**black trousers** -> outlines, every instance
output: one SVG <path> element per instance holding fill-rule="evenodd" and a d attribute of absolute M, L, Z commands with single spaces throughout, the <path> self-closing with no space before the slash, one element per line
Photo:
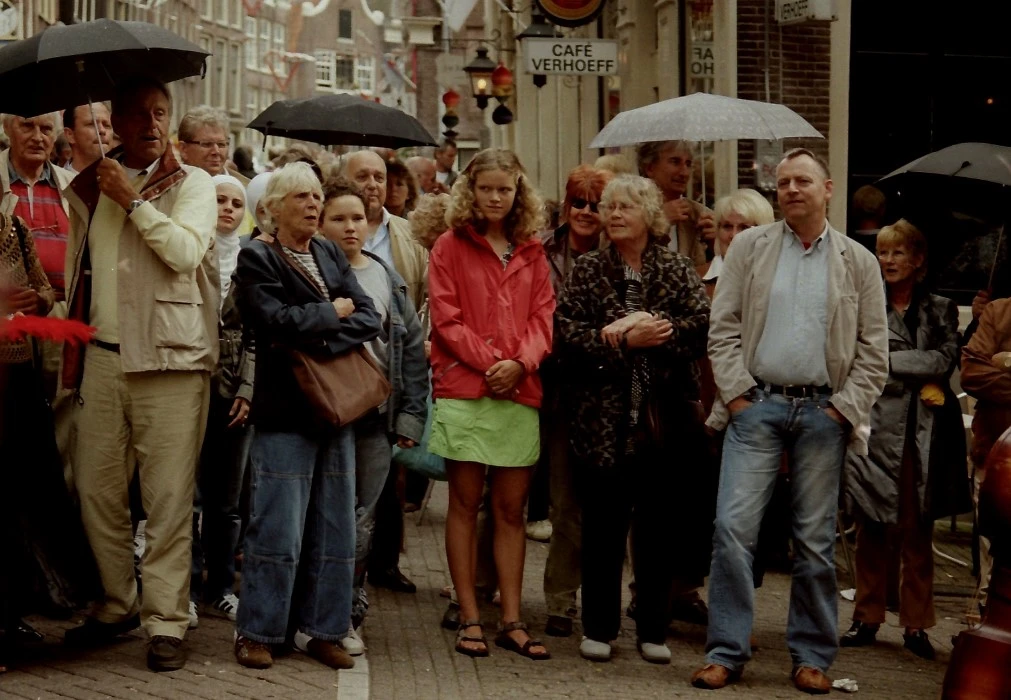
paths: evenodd
<path fill-rule="evenodd" d="M 371 553 L 369 554 L 368 571 L 379 574 L 399 568 L 399 560 L 402 547 L 404 531 L 404 517 L 401 499 L 398 489 L 398 476 L 403 467 L 393 464 L 391 468 L 376 508 L 376 516 Z"/>
<path fill-rule="evenodd" d="M 622 570 L 630 527 L 632 532 L 634 574 L 637 586 L 637 635 L 640 642 L 663 644 L 666 637 L 671 587 L 676 563 L 671 551 L 670 532 L 670 507 L 674 484 L 674 466 L 669 455 L 664 458 L 652 445 L 644 444 L 634 454 L 620 456 L 615 468 L 604 470 L 589 464 L 578 465 L 575 471 L 582 510 L 582 618 L 585 636 L 596 641 L 609 642 L 618 637 L 621 614 Z"/>

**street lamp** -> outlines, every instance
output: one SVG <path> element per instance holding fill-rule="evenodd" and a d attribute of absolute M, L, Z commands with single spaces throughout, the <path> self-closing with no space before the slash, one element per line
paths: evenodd
<path fill-rule="evenodd" d="M 531 11 L 531 22 L 520 34 L 516 35 L 515 39 L 521 42 L 526 39 L 558 38 L 563 36 L 557 27 L 548 22 L 543 14 L 535 4 Z M 533 82 L 536 88 L 540 88 L 547 84 L 547 76 L 543 74 L 533 74 Z"/>
<path fill-rule="evenodd" d="M 482 47 L 477 49 L 477 57 L 463 69 L 469 76 L 471 83 L 472 95 L 476 99 L 478 108 L 483 110 L 488 106 L 489 100 L 492 95 L 492 74 L 498 66 L 488 58 L 488 48 Z"/>

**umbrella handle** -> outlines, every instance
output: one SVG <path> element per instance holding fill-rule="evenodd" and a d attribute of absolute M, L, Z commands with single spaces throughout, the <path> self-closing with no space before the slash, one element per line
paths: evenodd
<path fill-rule="evenodd" d="M 101 138 L 100 132 L 93 106 L 93 102 L 90 97 L 90 93 L 86 93 L 87 102 L 89 110 L 98 141 L 99 145 L 101 158 L 105 159 L 106 153 Z M 79 74 L 83 74 L 85 71 L 84 60 L 78 60 L 76 63 Z"/>

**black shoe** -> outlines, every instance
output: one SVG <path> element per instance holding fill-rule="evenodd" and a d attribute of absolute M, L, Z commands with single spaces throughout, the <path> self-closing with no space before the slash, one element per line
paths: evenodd
<path fill-rule="evenodd" d="M 460 608 L 458 603 L 454 601 L 450 601 L 440 623 L 441 627 L 454 632 L 459 629 L 460 619 Z"/>
<path fill-rule="evenodd" d="M 64 643 L 69 646 L 82 647 L 90 647 L 99 646 L 110 643 L 117 637 L 140 627 L 139 615 L 135 615 L 122 621 L 114 623 L 103 623 L 93 618 L 89 618 L 80 626 L 67 630 L 64 637 Z"/>
<path fill-rule="evenodd" d="M 875 642 L 876 635 L 879 629 L 879 625 L 866 624 L 860 621 L 854 621 L 848 631 L 841 636 L 839 643 L 841 647 L 858 647 L 869 646 Z"/>
<path fill-rule="evenodd" d="M 38 646 L 45 643 L 45 635 L 34 628 L 23 620 L 18 620 L 10 625 L 5 635 L 6 641 L 12 646 L 24 648 Z"/>
<path fill-rule="evenodd" d="M 182 646 L 182 639 L 170 636 L 158 635 L 151 638 L 148 648 L 147 657 L 147 665 L 150 670 L 156 672 L 164 672 L 180 670 L 185 666 L 186 656 Z"/>
<path fill-rule="evenodd" d="M 705 602 L 700 598 L 672 602 L 670 613 L 671 619 L 704 626 L 708 625 L 708 608 Z"/>
<path fill-rule="evenodd" d="M 374 587 L 381 588 L 385 588 L 395 592 L 408 593 L 416 593 L 417 589 L 416 585 L 410 580 L 397 568 L 379 573 L 370 573 L 369 577 L 369 581 Z"/>
<path fill-rule="evenodd" d="M 928 660 L 935 660 L 935 651 L 930 642 L 928 636 L 925 631 L 920 630 L 914 633 L 903 635 L 904 641 L 904 647 L 919 657 Z"/>
<path fill-rule="evenodd" d="M 548 617 L 544 632 L 548 635 L 558 637 L 568 637 L 572 635 L 573 629 L 573 619 L 567 616 L 562 616 L 552 615 Z"/>

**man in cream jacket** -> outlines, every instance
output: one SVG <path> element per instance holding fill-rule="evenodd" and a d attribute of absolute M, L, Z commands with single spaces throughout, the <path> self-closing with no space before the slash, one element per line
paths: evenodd
<path fill-rule="evenodd" d="M 709 427 L 727 429 L 720 480 L 709 591 L 710 608 L 706 662 L 690 679 L 697 688 L 718 689 L 737 679 L 749 659 L 754 597 L 752 564 L 762 518 L 769 504 L 784 451 L 789 456 L 796 550 L 787 633 L 796 688 L 809 693 L 828 693 L 831 685 L 826 673 L 836 657 L 838 642 L 837 590 L 834 557 L 836 515 L 842 467 L 847 448 L 866 454 L 871 408 L 883 389 L 888 370 L 888 340 L 884 290 L 878 265 L 872 253 L 833 229 L 825 217 L 833 186 L 825 162 L 806 148 L 788 151 L 777 170 L 778 199 L 786 220 L 744 231 L 734 241 L 716 289 L 711 316 L 709 351 L 719 395 Z"/>
<path fill-rule="evenodd" d="M 96 327 L 94 338 L 86 348 L 65 347 L 61 384 L 76 393 L 79 437 L 76 450 L 75 475 L 85 529 L 97 561 L 106 594 L 83 625 L 67 632 L 65 643 L 81 646 L 101 645 L 142 624 L 149 637 L 147 664 L 154 672 L 181 669 L 185 660 L 181 644 L 188 622 L 192 507 L 195 467 L 205 428 L 210 374 L 217 362 L 218 278 L 213 254 L 209 253 L 217 216 L 215 190 L 207 172 L 179 164 L 168 142 L 171 102 L 166 86 L 146 79 L 123 84 L 113 102 L 113 124 L 123 146 L 82 171 L 64 191 L 71 206 L 71 232 L 67 247 L 68 315 Z M 143 506 L 147 514 L 147 549 L 143 561 L 143 600 L 137 595 L 128 490 L 134 469 L 139 470 Z"/>

